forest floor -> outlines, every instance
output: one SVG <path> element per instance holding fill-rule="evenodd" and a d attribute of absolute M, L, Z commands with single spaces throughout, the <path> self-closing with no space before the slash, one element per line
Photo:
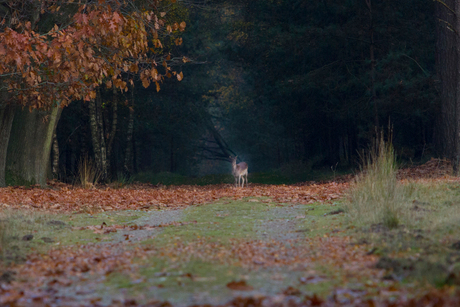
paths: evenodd
<path fill-rule="evenodd" d="M 420 222 L 415 228 L 402 225 L 390 230 L 380 224 L 362 225 L 350 219 L 344 211 L 352 176 L 340 177 L 333 181 L 313 182 L 291 185 L 252 185 L 237 189 L 231 185 L 185 186 L 157 186 L 140 184 L 117 188 L 107 186 L 85 189 L 54 182 L 46 189 L 35 187 L 9 187 L 0 189 L 0 246 L 3 256 L 0 266 L 0 306 L 302 306 L 460 306 L 460 208 L 460 180 L 450 176 L 450 166 L 446 161 L 432 160 L 421 166 L 404 169 L 399 172 L 400 183 L 414 185 L 418 192 L 414 193 L 410 205 Z"/>

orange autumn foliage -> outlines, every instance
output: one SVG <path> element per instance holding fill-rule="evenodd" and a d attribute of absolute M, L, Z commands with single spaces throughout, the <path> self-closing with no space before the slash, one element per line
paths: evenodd
<path fill-rule="evenodd" d="M 29 19 L 16 22 L 15 27 L 4 27 L 0 33 L 0 75 L 17 102 L 30 108 L 48 108 L 54 105 L 65 106 L 73 100 L 87 100 L 94 99 L 96 95 L 95 89 L 104 82 L 109 87 L 114 86 L 123 91 L 127 91 L 128 83 L 132 83 L 133 74 L 137 74 L 146 88 L 153 82 L 158 87 L 166 75 L 175 74 L 168 64 L 172 61 L 170 56 L 163 51 L 161 40 L 166 34 L 171 35 L 169 28 L 173 27 L 176 34 L 185 30 L 185 22 L 169 25 L 164 13 L 158 11 L 157 1 L 151 1 L 149 9 L 129 10 L 124 1 L 112 0 L 102 0 L 88 5 L 79 4 L 77 12 L 70 16 L 71 20 L 65 27 L 56 25 L 46 33 L 35 32 Z M 58 1 L 42 1 L 42 13 L 46 11 L 56 15 L 59 10 Z M 157 70 L 158 63 L 162 63 L 164 67 L 161 73 Z"/>

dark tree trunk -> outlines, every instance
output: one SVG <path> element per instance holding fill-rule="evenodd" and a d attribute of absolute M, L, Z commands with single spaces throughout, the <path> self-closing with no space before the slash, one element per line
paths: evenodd
<path fill-rule="evenodd" d="M 170 141 L 170 172 L 174 172 L 175 171 L 174 154 L 174 136 L 171 136 Z"/>
<path fill-rule="evenodd" d="M 374 116 L 374 123 L 375 127 L 379 128 L 379 121 L 377 101 L 376 97 L 375 82 L 375 62 L 376 64 L 374 50 L 375 46 L 374 37 L 374 26 L 372 6 L 372 0 L 365 0 L 368 7 L 370 19 L 369 24 L 370 46 L 369 53 L 370 51 L 371 71 L 371 99 L 370 101 L 373 106 Z"/>
<path fill-rule="evenodd" d="M 80 160 L 83 159 L 89 155 L 88 152 L 87 140 L 89 139 L 88 136 L 88 125 L 87 118 L 89 118 L 88 113 L 89 115 L 88 108 L 85 103 L 81 102 L 81 113 L 82 115 L 80 120 L 81 130 L 79 142 L 79 153 Z"/>
<path fill-rule="evenodd" d="M 456 95 L 455 100 L 455 122 L 454 127 L 455 131 L 454 136 L 455 140 L 454 145 L 453 163 L 453 171 L 455 176 L 460 175 L 459 163 L 460 161 L 460 63 L 459 59 L 460 51 L 460 41 L 459 37 L 460 33 L 460 4 L 456 1 L 454 2 L 456 19 L 455 17 L 455 35 L 456 33 L 455 47 L 457 62 L 455 68 L 456 82 L 455 91 Z"/>
<path fill-rule="evenodd" d="M 437 28 L 436 59 L 439 77 L 441 82 L 441 91 L 440 89 L 441 102 L 439 118 L 437 120 L 437 146 L 439 151 L 442 155 L 451 159 L 454 167 L 454 173 L 458 174 L 459 152 L 459 138 L 458 134 L 459 130 L 458 109 L 459 105 L 458 84 L 459 79 L 458 62 L 459 49 L 458 46 L 458 23 L 454 12 L 460 10 L 455 0 L 447 0 L 442 3 L 436 2 Z"/>
<path fill-rule="evenodd" d="M 133 109 L 134 101 L 134 89 L 132 86 L 131 91 L 131 105 L 129 108 L 129 115 L 127 131 L 126 138 L 126 147 L 124 163 L 124 172 L 128 175 L 132 175 L 133 173 L 133 144 L 134 118 L 134 107 Z"/>
<path fill-rule="evenodd" d="M 39 184 L 45 187 L 47 176 L 50 171 L 50 156 L 54 132 L 61 113 L 62 109 L 58 107 L 54 107 L 48 111 L 38 110 L 33 110 L 23 109 L 17 108 L 13 122 L 7 151 L 6 172 L 10 174 L 12 179 L 17 184 Z"/>
<path fill-rule="evenodd" d="M 138 173 L 141 169 L 141 152 L 140 148 L 141 144 L 137 138 L 133 134 L 133 141 L 134 139 L 133 146 L 133 169 L 134 173 Z"/>
<path fill-rule="evenodd" d="M 126 149 L 125 154 L 124 169 L 126 173 L 126 174 L 131 175 L 133 172 L 133 144 L 132 139 L 133 139 L 134 117 L 134 110 L 131 106 L 129 109 L 129 117 L 127 130 L 126 141 Z"/>
<path fill-rule="evenodd" d="M 6 186 L 5 174 L 5 170 L 7 154 L 8 143 L 9 143 L 11 129 L 14 117 L 14 106 L 7 104 L 5 105 L 0 105 L 0 187 Z"/>
<path fill-rule="evenodd" d="M 112 158 L 113 156 L 112 154 L 113 144 L 117 128 L 118 120 L 117 107 L 118 109 L 118 98 L 117 94 L 116 89 L 117 88 L 113 87 L 112 111 L 112 121 L 111 130 L 108 138 L 107 145 L 107 154 L 108 160 L 110 165 L 112 165 L 112 169 L 114 169 L 113 165 L 116 165 L 115 160 L 114 162 Z M 113 171 L 112 174 L 116 174 Z"/>
<path fill-rule="evenodd" d="M 59 172 L 59 147 L 56 132 L 54 132 L 53 136 L 52 155 L 52 173 L 54 178 L 58 178 Z"/>

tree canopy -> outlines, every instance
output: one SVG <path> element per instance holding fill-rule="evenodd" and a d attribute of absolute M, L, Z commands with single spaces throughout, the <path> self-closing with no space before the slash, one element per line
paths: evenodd
<path fill-rule="evenodd" d="M 180 81 L 184 76 L 172 70 L 168 63 L 176 60 L 162 50 L 164 42 L 174 36 L 177 45 L 181 44 L 181 40 L 176 34 L 186 28 L 185 21 L 169 23 L 166 17 L 167 13 L 161 5 L 164 1 L 64 1 L 44 1 L 18 1 L 3 20 L 0 35 L 0 55 L 3 59 L 0 63 L 0 73 L 8 90 L 13 93 L 15 100 L 32 108 L 46 108 L 56 104 L 64 106 L 74 100 L 88 100 L 96 98 L 95 88 L 104 82 L 109 87 L 113 86 L 121 90 L 127 90 L 127 81 L 132 83 L 132 77 L 125 81 L 123 76 L 137 74 L 146 88 L 152 82 L 156 84 L 157 90 L 165 76 L 176 75 Z M 20 10 L 25 4 L 29 4 L 29 10 Z M 56 23 L 51 27 L 51 19 Z"/>

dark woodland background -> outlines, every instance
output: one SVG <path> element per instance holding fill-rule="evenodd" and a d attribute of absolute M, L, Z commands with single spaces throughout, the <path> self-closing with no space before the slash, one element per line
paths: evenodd
<path fill-rule="evenodd" d="M 292 0 L 222 1 L 183 3 L 177 13 L 188 24 L 180 47 L 171 47 L 174 54 L 187 55 L 192 61 L 174 69 L 183 71 L 184 79 L 180 82 L 173 78 L 163 83 L 158 93 L 153 85 L 146 89 L 139 83 L 130 91 L 122 93 L 101 87 L 95 100 L 91 103 L 76 101 L 63 109 L 57 128 L 50 166 L 55 178 L 68 182 L 74 181 L 82 158 L 98 159 L 95 148 L 103 146 L 106 161 L 105 180 L 119 180 L 123 178 L 148 178 L 149 174 L 168 172 L 188 176 L 230 172 L 229 155 L 238 155 L 238 160 L 248 162 L 250 173 L 267 172 L 283 169 L 294 172 L 318 170 L 350 170 L 358 165 L 360 152 L 374 140 L 377 127 L 386 132 L 390 128 L 399 163 L 420 163 L 434 156 L 452 158 L 456 156 L 456 141 L 449 139 L 456 128 L 456 96 L 449 102 L 445 75 L 449 68 L 456 70 L 457 57 L 447 57 L 449 40 L 455 47 L 457 34 L 449 27 L 449 19 L 455 18 L 439 2 L 428 0 L 326 0 L 316 1 Z M 90 129 L 97 129 L 104 142 L 95 142 Z"/>

